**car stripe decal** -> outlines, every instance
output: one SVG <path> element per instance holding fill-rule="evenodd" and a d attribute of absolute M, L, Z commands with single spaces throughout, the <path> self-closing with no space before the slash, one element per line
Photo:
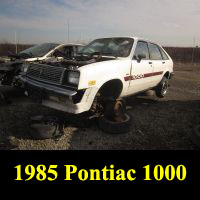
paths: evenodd
<path fill-rule="evenodd" d="M 124 78 L 125 81 L 133 80 L 133 77 L 131 76 L 127 76 L 125 77 Z"/>
<path fill-rule="evenodd" d="M 163 74 L 163 71 L 158 71 L 160 72 L 156 72 L 144 74 L 139 75 L 129 76 L 124 77 L 124 80 L 127 81 L 139 79 L 146 78 L 153 76 L 155 76 Z"/>
<path fill-rule="evenodd" d="M 164 72 L 162 71 L 158 72 L 144 74 L 144 78 L 154 76 L 160 75 Z"/>

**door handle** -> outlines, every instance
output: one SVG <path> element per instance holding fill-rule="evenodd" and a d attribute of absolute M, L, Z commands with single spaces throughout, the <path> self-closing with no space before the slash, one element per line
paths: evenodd
<path fill-rule="evenodd" d="M 162 64 L 165 64 L 165 62 L 162 62 Z"/>
<path fill-rule="evenodd" d="M 149 62 L 149 64 L 152 64 L 152 62 Z"/>

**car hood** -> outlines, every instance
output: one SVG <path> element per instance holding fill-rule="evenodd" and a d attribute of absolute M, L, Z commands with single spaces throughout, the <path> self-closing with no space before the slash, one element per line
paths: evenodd
<path fill-rule="evenodd" d="M 87 65 L 82 65 L 84 66 L 79 67 L 79 70 L 84 70 L 88 69 L 93 68 L 110 65 L 114 65 L 116 64 L 124 61 L 128 59 L 120 58 L 111 58 L 109 59 L 108 57 L 108 59 L 92 63 Z"/>

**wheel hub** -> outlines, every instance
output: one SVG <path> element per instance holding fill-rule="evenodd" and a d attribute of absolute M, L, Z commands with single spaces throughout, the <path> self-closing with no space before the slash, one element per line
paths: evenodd
<path fill-rule="evenodd" d="M 165 95 L 167 93 L 168 85 L 166 82 L 164 84 L 163 82 L 162 91 L 163 95 Z"/>
<path fill-rule="evenodd" d="M 125 120 L 125 114 L 126 108 L 125 103 L 121 100 L 116 100 L 115 104 L 113 110 L 114 108 L 114 110 L 113 114 L 114 112 L 113 120 L 117 122 L 121 122 Z"/>

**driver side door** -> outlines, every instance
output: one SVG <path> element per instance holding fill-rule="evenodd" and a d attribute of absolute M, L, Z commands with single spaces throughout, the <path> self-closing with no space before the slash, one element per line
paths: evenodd
<path fill-rule="evenodd" d="M 152 77 L 150 76 L 153 72 L 153 64 L 151 60 L 150 61 L 150 56 L 149 52 L 148 43 L 144 41 L 138 41 L 132 61 L 131 72 L 130 88 L 129 86 L 130 91 L 132 94 L 147 90 L 148 88 L 152 87 L 153 84 Z M 145 58 L 143 58 L 140 60 L 138 60 L 139 55 L 145 55 Z"/>

